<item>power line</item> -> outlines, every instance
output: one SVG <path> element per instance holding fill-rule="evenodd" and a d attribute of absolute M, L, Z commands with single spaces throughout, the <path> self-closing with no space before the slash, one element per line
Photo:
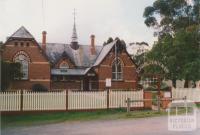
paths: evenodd
<path fill-rule="evenodd" d="M 45 0 L 42 0 L 42 18 L 43 28 L 44 30 L 46 25 L 45 22 Z"/>

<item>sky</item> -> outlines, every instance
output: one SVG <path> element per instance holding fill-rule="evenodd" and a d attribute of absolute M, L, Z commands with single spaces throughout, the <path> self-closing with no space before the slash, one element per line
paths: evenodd
<path fill-rule="evenodd" d="M 96 38 L 96 44 L 101 45 L 110 37 L 118 37 L 122 39 L 127 43 L 144 41 L 150 44 L 150 45 L 157 39 L 153 37 L 153 29 L 147 27 L 144 23 L 143 12 L 145 7 L 152 5 L 154 0 L 0 0 L 0 41 L 5 42 L 6 38 L 15 32 L 19 27 L 24 26 L 35 38 L 39 42 L 41 42 L 42 32 L 43 30 L 47 31 L 47 42 L 58 43 L 70 43 L 71 39 L 73 24 L 73 9 L 76 8 L 76 24 L 79 44 L 90 44 L 90 35 L 94 34 Z"/>

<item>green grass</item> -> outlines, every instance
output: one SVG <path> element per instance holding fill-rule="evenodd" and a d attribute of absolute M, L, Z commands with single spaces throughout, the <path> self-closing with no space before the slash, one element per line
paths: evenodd
<path fill-rule="evenodd" d="M 200 108 L 200 103 L 196 103 L 197 108 Z"/>
<path fill-rule="evenodd" d="M 36 125 L 62 122 L 67 121 L 79 121 L 98 120 L 119 119 L 136 118 L 140 118 L 158 116 L 168 114 L 165 112 L 161 112 L 161 113 L 153 111 L 148 110 L 142 111 L 135 111 L 128 113 L 123 109 L 116 109 L 114 110 L 104 110 L 92 112 L 62 112 L 48 113 L 32 114 L 28 114 L 12 116 L 2 116 L 2 128 L 4 128 L 14 126 L 27 126 Z"/>

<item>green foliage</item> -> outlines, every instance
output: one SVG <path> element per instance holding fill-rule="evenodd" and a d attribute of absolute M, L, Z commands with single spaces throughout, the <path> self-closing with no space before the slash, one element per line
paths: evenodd
<path fill-rule="evenodd" d="M 145 8 L 143 16 L 145 17 L 145 24 L 149 27 L 155 28 L 155 30 L 158 30 L 155 35 L 159 37 L 158 43 L 154 45 L 152 49 L 147 56 L 148 60 L 154 60 L 158 61 L 162 63 L 169 69 L 169 73 L 165 76 L 173 81 L 174 87 L 176 79 L 184 79 L 186 83 L 189 81 L 195 81 L 200 80 L 200 48 L 199 44 L 200 40 L 199 29 L 200 16 L 199 12 L 200 8 L 200 0 L 192 0 L 190 3 L 185 0 L 155 0 L 152 6 L 149 6 Z M 149 72 L 162 72 L 160 69 L 156 68 L 149 67 L 144 71 Z M 189 85 L 185 84 L 186 88 Z"/>
<path fill-rule="evenodd" d="M 170 79 L 174 81 L 178 79 L 182 80 L 184 79 L 187 83 L 189 80 L 194 81 L 200 80 L 200 47 L 198 43 L 198 41 L 200 41 L 197 27 L 194 26 L 194 29 L 190 29 L 188 32 L 188 29 L 182 29 L 178 31 L 174 37 L 173 37 L 169 35 L 166 36 L 156 44 L 154 45 L 152 49 L 147 55 L 147 59 L 150 60 L 154 60 L 158 61 L 162 63 L 169 69 L 169 73 L 165 75 Z M 145 71 L 149 72 L 148 70 Z M 149 69 L 152 70 L 152 68 Z"/>
<path fill-rule="evenodd" d="M 21 67 L 20 63 L 14 63 L 5 61 L 1 61 L 1 88 L 3 91 L 7 89 L 15 78 L 21 78 L 22 76 L 22 74 L 20 70 L 20 65 Z"/>
<path fill-rule="evenodd" d="M 145 18 L 145 23 L 148 27 L 159 28 L 159 31 L 157 31 L 157 35 L 160 37 L 161 37 L 167 33 L 168 34 L 172 34 L 183 28 L 185 28 L 191 25 L 195 25 L 198 24 L 199 18 L 199 4 L 200 4 L 199 0 L 192 0 L 192 4 L 187 2 L 185 1 L 187 0 L 155 0 L 155 1 L 152 6 L 149 6 L 145 8 L 143 15 Z"/>
<path fill-rule="evenodd" d="M 108 44 L 114 41 L 112 37 L 109 37 L 106 43 L 107 44 Z"/>

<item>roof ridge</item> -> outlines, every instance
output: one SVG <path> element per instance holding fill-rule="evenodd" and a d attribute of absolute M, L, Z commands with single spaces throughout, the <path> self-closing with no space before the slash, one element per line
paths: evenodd
<path fill-rule="evenodd" d="M 91 66 L 97 66 L 100 62 L 101 64 L 101 62 L 104 58 L 105 56 L 106 58 L 106 56 L 110 51 L 113 47 L 114 45 L 115 43 L 116 45 L 116 40 L 112 41 L 114 42 L 109 43 L 102 47 L 102 48 L 95 60 L 94 64 Z M 104 54 L 103 58 L 101 58 L 101 59 L 98 64 L 97 61 L 99 58 L 102 52 L 105 47 L 110 46 L 108 45 L 112 45 L 112 46 L 109 50 L 105 50 L 107 51 L 105 55 Z"/>
<path fill-rule="evenodd" d="M 64 43 L 52 42 L 47 42 L 47 44 L 59 44 L 66 45 L 70 45 L 70 43 Z M 89 44 L 85 45 L 87 44 L 78 44 L 81 46 L 91 46 Z M 103 45 L 94 45 L 98 47 L 103 47 Z M 37 43 L 41 44 L 43 43 L 39 42 Z"/>

